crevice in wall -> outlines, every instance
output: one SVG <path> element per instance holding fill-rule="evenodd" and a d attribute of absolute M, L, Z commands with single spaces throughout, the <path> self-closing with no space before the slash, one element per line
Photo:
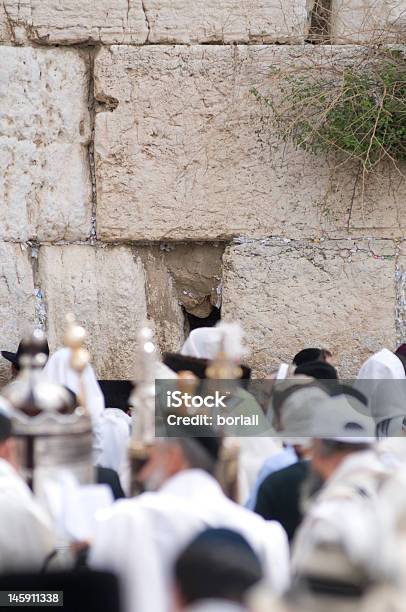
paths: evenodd
<path fill-rule="evenodd" d="M 32 269 L 33 283 L 34 287 L 35 309 L 35 313 L 34 322 L 35 328 L 38 328 L 46 332 L 47 328 L 47 307 L 44 290 L 41 285 L 39 270 L 39 255 L 40 245 L 38 242 L 30 241 L 27 246 L 31 249 L 30 258 Z"/>
<path fill-rule="evenodd" d="M 101 92 L 97 92 L 94 97 L 94 107 L 95 113 L 106 112 L 113 112 L 117 108 L 119 104 L 119 100 L 118 100 L 112 96 L 109 96 Z"/>
<path fill-rule="evenodd" d="M 145 0 L 141 0 L 141 4 L 143 11 L 147 28 L 148 30 L 147 37 L 145 43 L 146 44 L 148 44 L 150 36 L 151 31 L 149 19 L 148 14 L 148 12 L 145 4 Z"/>
<path fill-rule="evenodd" d="M 94 244 L 97 239 L 96 214 L 97 208 L 96 170 L 95 163 L 95 152 L 94 148 L 96 104 L 94 92 L 94 59 L 98 49 L 94 48 L 87 51 L 87 59 L 89 75 L 88 82 L 88 106 L 90 121 L 90 128 L 91 132 L 89 142 L 87 149 L 89 169 L 91 184 L 92 197 L 91 224 L 89 236 L 89 240 L 91 244 Z"/>
<path fill-rule="evenodd" d="M 311 12 L 309 32 L 306 42 L 314 44 L 327 44 L 331 43 L 331 33 L 332 11 L 332 0 L 314 0 L 314 3 Z"/>
<path fill-rule="evenodd" d="M 155 321 L 157 340 L 162 350 L 171 351 L 178 351 L 191 328 L 214 325 L 220 316 L 222 279 L 222 262 L 225 244 L 212 242 L 202 243 L 179 242 L 179 243 L 163 243 L 140 247 L 134 245 L 134 254 L 141 259 L 145 272 L 148 317 Z"/>
<path fill-rule="evenodd" d="M 184 310 L 185 317 L 188 325 L 188 331 L 192 331 L 194 329 L 202 327 L 214 327 L 221 319 L 221 308 L 213 306 L 210 314 L 206 317 L 201 318 L 194 315 Z"/>

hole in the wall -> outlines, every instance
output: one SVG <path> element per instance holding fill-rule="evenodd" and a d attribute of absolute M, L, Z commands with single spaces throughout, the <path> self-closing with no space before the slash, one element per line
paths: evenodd
<path fill-rule="evenodd" d="M 221 318 L 221 308 L 213 307 L 211 313 L 206 317 L 198 317 L 192 314 L 187 312 L 183 308 L 187 326 L 187 333 L 197 328 L 204 327 L 214 327 Z"/>
<path fill-rule="evenodd" d="M 315 0 L 311 14 L 311 18 L 308 39 L 305 41 L 314 44 L 331 43 L 331 32 L 332 10 L 332 0 Z"/>
<path fill-rule="evenodd" d="M 191 330 L 200 327 L 213 327 L 221 317 L 222 269 L 222 260 L 226 244 L 213 242 L 172 242 L 137 248 L 137 256 L 141 256 L 146 274 L 147 302 L 148 316 L 155 322 L 157 339 L 162 352 L 175 352 L 179 350 Z"/>

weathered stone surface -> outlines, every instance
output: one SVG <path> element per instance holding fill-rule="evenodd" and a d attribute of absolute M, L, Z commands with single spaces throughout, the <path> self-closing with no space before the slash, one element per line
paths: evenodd
<path fill-rule="evenodd" d="M 377 43 L 382 42 L 406 42 L 406 5 L 404 0 L 332 0 L 331 29 L 333 43 L 347 43 L 372 41 Z"/>
<path fill-rule="evenodd" d="M 9 25 L 7 14 L 4 8 L 4 4 L 0 4 L 0 42 L 8 42 L 12 41 L 12 31 Z"/>
<path fill-rule="evenodd" d="M 90 137 L 90 125 L 87 105 L 88 85 L 88 72 L 85 59 L 77 51 L 60 49 L 49 50 L 0 46 L 0 168 L 0 213 L 2 220 L 0 228 L 0 239 L 13 240 L 72 240 L 85 238 L 89 235 L 91 220 L 91 188 L 87 155 L 87 147 Z"/>
<path fill-rule="evenodd" d="M 308 29 L 308 13 L 306 0 L 230 0 L 162 0 L 143 0 L 150 31 L 148 41 L 154 43 L 201 43 L 260 42 L 264 43 L 281 42 L 303 42 Z"/>
<path fill-rule="evenodd" d="M 89 346 L 96 373 L 101 378 L 111 378 L 124 379 L 134 377 L 135 361 L 136 335 L 147 314 L 144 271 L 142 264 L 130 248 L 122 247 L 100 248 L 80 245 L 41 247 L 39 258 L 39 275 L 47 306 L 49 339 L 51 350 L 62 345 L 64 325 L 64 317 L 67 312 L 75 312 L 79 322 L 85 326 L 89 334 Z"/>
<path fill-rule="evenodd" d="M 3 5 L 8 17 L 9 30 L 11 28 L 13 39 L 17 41 L 27 39 L 43 43 L 58 44 L 73 44 L 87 42 L 100 42 L 104 44 L 119 44 L 123 43 L 132 44 L 144 43 L 147 39 L 148 29 L 142 5 L 142 0 L 98 0 L 94 2 L 75 0 L 4 0 Z"/>
<path fill-rule="evenodd" d="M 31 256 L 30 250 L 19 245 L 15 244 L 0 242 L 0 326 L 1 350 L 16 351 L 19 342 L 26 333 L 32 331 L 35 321 L 35 304 L 33 274 L 30 260 Z M 0 357 L 0 387 L 10 378 L 10 363 Z"/>
<path fill-rule="evenodd" d="M 398 177 L 378 176 L 367 187 L 363 199 L 360 185 L 354 189 L 357 171 L 346 168 L 333 172 L 333 163 L 320 156 L 295 150 L 288 144 L 281 144 L 269 124 L 267 107 L 257 102 L 251 92 L 253 87 L 266 94 L 272 83 L 272 68 L 297 69 L 298 74 L 302 71 L 326 69 L 337 61 L 347 61 L 355 50 L 341 47 L 251 46 L 184 46 L 164 47 L 155 45 L 140 48 L 123 46 L 100 50 L 95 62 L 95 95 L 101 101 L 108 100 L 114 112 L 100 112 L 96 117 L 95 142 L 98 204 L 97 215 L 98 236 L 104 240 L 216 240 L 241 235 L 259 237 L 280 235 L 292 238 L 312 237 L 325 234 L 337 237 L 350 231 L 355 235 L 402 236 L 406 223 L 401 207 L 406 195 L 406 182 L 401 183 Z"/>
<path fill-rule="evenodd" d="M 3 4 L 4 40 L 22 41 L 26 39 L 51 44 L 71 44 L 87 42 L 99 42 L 106 44 L 175 43 L 252 42 L 303 42 L 308 30 L 308 0 L 221 0 L 146 0 L 98 0 L 94 3 L 75 0 L 5 0 Z"/>
<path fill-rule="evenodd" d="M 395 343 L 394 311 L 395 307 L 395 248 L 392 241 L 381 240 L 359 241 L 345 240 L 314 242 L 276 241 L 251 241 L 244 244 L 231 245 L 225 252 L 224 267 L 223 317 L 239 319 L 247 332 L 247 339 L 252 351 L 250 359 L 258 374 L 265 374 L 276 368 L 282 360 L 290 362 L 296 352 L 307 346 L 319 346 L 331 349 L 336 354 L 339 372 L 343 376 L 355 376 L 363 360 L 373 352 L 385 346 L 393 350 Z"/>
<path fill-rule="evenodd" d="M 158 344 L 162 351 L 178 351 L 182 346 L 184 339 L 184 317 L 172 276 L 169 272 L 162 255 L 156 247 L 142 248 L 138 250 L 145 269 L 147 305 L 149 318 L 155 322 L 155 333 Z"/>
<path fill-rule="evenodd" d="M 166 249 L 162 252 L 165 263 L 174 281 L 179 301 L 187 312 L 199 317 L 205 317 L 209 315 L 213 306 L 221 307 L 221 291 L 220 286 L 222 274 L 222 256 L 225 248 L 219 244 L 208 245 L 204 244 L 182 244 L 174 246 L 168 245 Z"/>

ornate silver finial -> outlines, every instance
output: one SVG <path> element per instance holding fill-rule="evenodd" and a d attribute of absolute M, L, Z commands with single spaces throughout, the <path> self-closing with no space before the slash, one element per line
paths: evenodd
<path fill-rule="evenodd" d="M 154 341 L 154 333 L 150 325 L 147 322 L 140 330 L 137 336 L 137 375 L 134 382 L 135 387 L 130 398 L 130 402 L 133 407 L 132 415 L 133 417 L 133 442 L 139 445 L 149 445 L 153 442 L 155 435 L 155 376 L 157 360 L 157 350 Z"/>
<path fill-rule="evenodd" d="M 79 389 L 78 400 L 82 408 L 86 409 L 86 396 L 82 377 L 83 373 L 90 361 L 90 354 L 86 348 L 84 348 L 84 344 L 87 339 L 87 333 L 85 329 L 76 322 L 75 314 L 69 313 L 65 316 L 66 322 L 66 327 L 64 337 L 64 342 L 65 346 L 71 349 L 71 359 L 70 364 L 72 369 L 76 371 L 79 377 Z"/>
<path fill-rule="evenodd" d="M 129 450 L 132 476 L 131 491 L 134 496 L 140 491 L 137 475 L 144 462 L 148 459 L 150 448 L 155 438 L 155 377 L 157 361 L 157 350 L 154 340 L 154 333 L 150 325 L 146 322 L 140 330 L 137 336 L 137 374 L 134 381 L 135 387 L 129 400 L 132 407 L 132 437 Z"/>
<path fill-rule="evenodd" d="M 80 376 L 90 361 L 90 353 L 84 348 L 84 344 L 87 339 L 87 333 L 85 329 L 76 322 L 75 314 L 69 312 L 66 316 L 66 328 L 64 336 L 64 344 L 72 350 L 71 366 Z"/>

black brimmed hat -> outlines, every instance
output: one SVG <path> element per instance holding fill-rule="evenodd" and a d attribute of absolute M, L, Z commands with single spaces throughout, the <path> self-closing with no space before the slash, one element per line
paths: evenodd
<path fill-rule="evenodd" d="M 31 344 L 28 348 L 27 344 L 27 340 L 22 339 L 19 344 L 16 352 L 6 351 L 7 350 L 0 351 L 3 358 L 10 362 L 18 369 L 20 368 L 19 362 L 21 357 L 26 354 L 32 354 L 33 350 Z M 49 348 L 48 341 L 45 339 L 42 345 L 35 348 L 37 353 L 41 352 L 49 356 L 50 351 Z"/>
<path fill-rule="evenodd" d="M 130 404 L 129 399 L 133 389 L 134 389 L 134 385 L 132 381 L 128 380 L 97 380 L 104 396 L 105 404 L 105 408 L 118 408 L 125 411 L 129 408 Z"/>
<path fill-rule="evenodd" d="M 169 367 L 172 370 L 177 373 L 181 371 L 191 371 L 195 376 L 201 380 L 207 378 L 206 373 L 206 368 L 210 365 L 211 360 L 200 358 L 185 356 L 179 353 L 168 353 L 170 352 L 164 354 L 163 359 L 163 363 Z M 251 376 L 251 370 L 248 366 L 240 365 L 242 372 L 241 380 L 249 380 Z"/>

